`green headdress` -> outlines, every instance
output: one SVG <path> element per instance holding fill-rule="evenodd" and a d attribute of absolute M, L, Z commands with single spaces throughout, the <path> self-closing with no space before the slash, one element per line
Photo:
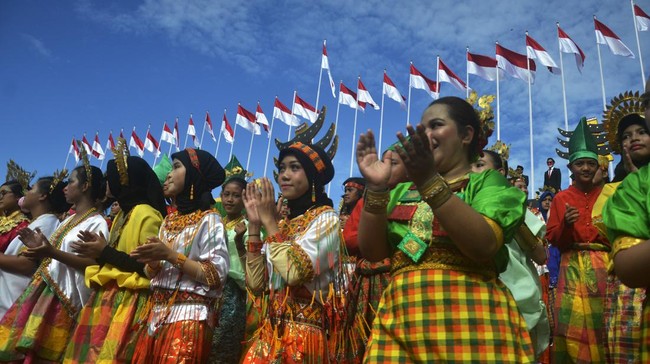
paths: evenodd
<path fill-rule="evenodd" d="M 246 182 L 247 179 L 253 175 L 245 170 L 234 154 L 231 158 L 225 168 L 226 179 L 223 185 L 227 184 L 230 180 L 237 179 Z"/>
<path fill-rule="evenodd" d="M 589 158 L 598 160 L 598 147 L 595 139 L 587 124 L 587 119 L 583 116 L 570 138 L 568 147 L 569 151 L 569 163 L 572 163 L 576 160 L 582 158 Z"/>
<path fill-rule="evenodd" d="M 172 164 L 169 158 L 166 154 L 163 154 L 163 155 L 160 161 L 157 165 L 153 167 L 153 170 L 157 177 L 161 185 L 165 182 L 167 176 L 172 169 Z"/>

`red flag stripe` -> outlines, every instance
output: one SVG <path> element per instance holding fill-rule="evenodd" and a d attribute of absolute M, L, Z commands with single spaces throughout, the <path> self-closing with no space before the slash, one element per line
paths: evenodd
<path fill-rule="evenodd" d="M 489 67 L 496 68 L 497 66 L 497 60 L 491 57 L 477 54 L 473 54 L 468 52 L 467 55 L 467 59 L 472 62 L 482 67 Z"/>

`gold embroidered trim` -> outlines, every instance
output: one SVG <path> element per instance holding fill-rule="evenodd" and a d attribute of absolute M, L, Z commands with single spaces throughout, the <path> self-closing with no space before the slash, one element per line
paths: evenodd
<path fill-rule="evenodd" d="M 504 241 L 503 230 L 500 225 L 493 220 L 485 216 L 483 216 L 483 217 L 490 227 L 494 233 L 495 235 L 496 241 L 499 246 L 503 245 Z"/>
<path fill-rule="evenodd" d="M 211 262 L 207 261 L 201 261 L 199 263 L 202 270 L 207 283 L 209 287 L 213 288 L 218 289 L 221 285 L 218 272 L 216 267 Z"/>
<path fill-rule="evenodd" d="M 315 274 L 311 260 L 309 256 L 298 244 L 292 243 L 291 246 L 287 252 L 287 256 L 291 263 L 288 269 L 297 271 L 300 278 L 297 285 L 301 285 L 311 281 L 314 278 Z"/>
<path fill-rule="evenodd" d="M 613 259 L 620 251 L 625 250 L 644 242 L 644 239 L 635 238 L 627 236 L 620 236 L 614 240 L 612 247 L 611 256 Z"/>

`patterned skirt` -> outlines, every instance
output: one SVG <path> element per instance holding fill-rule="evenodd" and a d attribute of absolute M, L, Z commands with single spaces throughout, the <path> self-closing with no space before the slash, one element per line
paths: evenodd
<path fill-rule="evenodd" d="M 607 286 L 607 268 L 608 256 L 606 251 L 581 250 L 570 250 L 563 253 L 558 277 L 557 298 L 555 304 L 555 312 L 554 363 L 605 363 L 605 323 L 604 319 L 605 301 Z"/>
<path fill-rule="evenodd" d="M 131 338 L 133 332 L 137 331 L 137 322 L 147 304 L 149 290 L 139 290 L 135 291 L 118 287 L 115 281 L 97 290 L 92 291 L 88 303 L 82 309 L 78 317 L 78 323 L 65 353 L 65 363 L 119 363 L 130 362 L 131 358 L 126 353 L 125 346 Z"/>
<path fill-rule="evenodd" d="M 643 313 L 641 333 L 641 363 L 650 363 L 650 299 L 647 295 L 643 307 Z"/>
<path fill-rule="evenodd" d="M 246 321 L 246 294 L 232 278 L 228 277 L 226 281 L 222 295 L 218 325 L 215 329 L 213 338 L 212 351 L 208 362 L 211 364 L 224 363 L 238 363 L 242 355 L 242 344 L 244 340 Z"/>
<path fill-rule="evenodd" d="M 70 335 L 75 326 L 75 321 L 64 308 L 60 300 L 48 285 L 42 279 L 38 273 L 25 291 L 8 311 L 0 323 L 0 360 L 5 361 L 19 360 L 23 357 L 20 353 L 27 354 L 27 357 L 37 360 L 60 361 L 69 340 Z"/>
<path fill-rule="evenodd" d="M 207 321 L 185 320 L 161 325 L 153 336 L 149 335 L 146 330 L 141 330 L 139 336 L 136 340 L 136 350 L 132 359 L 132 363 L 160 364 L 172 364 L 181 363 L 185 364 L 198 363 L 206 363 L 210 352 L 212 335 L 213 328 L 210 328 Z"/>
<path fill-rule="evenodd" d="M 383 294 L 374 323 L 364 362 L 369 363 L 409 362 L 430 363 L 437 362 L 530 363 L 534 361 L 534 350 L 523 318 L 519 313 L 514 299 L 502 283 L 495 278 L 487 278 L 482 275 L 451 270 L 433 269 L 422 269 L 395 274 Z"/>
<path fill-rule="evenodd" d="M 630 288 L 621 283 L 619 279 L 614 275 L 610 274 L 608 279 L 605 316 L 607 348 L 606 346 L 607 363 L 621 363 L 623 364 L 640 362 L 641 324 L 643 305 L 646 295 L 646 289 L 636 289 Z"/>

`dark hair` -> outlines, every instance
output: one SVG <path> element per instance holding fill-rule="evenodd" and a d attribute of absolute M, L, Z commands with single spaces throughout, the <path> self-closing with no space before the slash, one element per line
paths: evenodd
<path fill-rule="evenodd" d="M 232 178 L 226 180 L 226 182 L 224 182 L 222 186 L 222 190 L 224 189 L 226 185 L 233 183 L 239 185 L 242 189 L 242 190 L 246 189 L 247 183 L 245 180 L 245 179 L 238 177 L 230 177 Z"/>
<path fill-rule="evenodd" d="M 480 129 L 480 120 L 474 108 L 468 102 L 461 98 L 452 96 L 447 96 L 433 101 L 427 108 L 440 104 L 447 106 L 447 112 L 450 117 L 455 123 L 460 134 L 464 136 L 465 134 L 465 127 L 468 126 L 472 127 L 474 131 L 473 137 L 469 145 L 468 154 L 468 160 L 471 161 L 475 160 L 478 154 L 478 145 Z"/>
<path fill-rule="evenodd" d="M 548 161 L 552 161 L 555 165 L 555 161 L 552 157 L 548 157 L 550 158 L 547 158 L 547 164 L 548 162 Z"/>
<path fill-rule="evenodd" d="M 90 166 L 91 170 L 92 177 L 90 190 L 91 198 L 93 201 L 93 203 L 104 197 L 106 193 L 106 182 L 102 172 L 99 168 L 94 166 Z M 88 178 L 86 172 L 85 166 L 77 166 L 73 171 L 77 171 L 77 177 L 81 184 L 88 182 Z"/>
<path fill-rule="evenodd" d="M 65 212 L 69 210 L 71 206 L 66 200 L 63 190 L 67 186 L 67 182 L 61 181 L 50 191 L 51 186 L 54 179 L 54 177 L 50 176 L 46 176 L 38 179 L 34 186 L 38 189 L 39 192 L 47 195 L 47 201 L 50 205 L 52 212 L 59 214 Z"/>
<path fill-rule="evenodd" d="M 518 166 L 517 164 L 516 169 L 522 169 L 523 171 L 524 167 L 520 165 L 519 164 Z"/>
<path fill-rule="evenodd" d="M 24 193 L 22 185 L 16 180 L 10 180 L 0 185 L 0 187 L 5 186 L 9 188 L 16 198 L 24 197 Z"/>
<path fill-rule="evenodd" d="M 496 170 L 501 169 L 503 168 L 507 173 L 507 164 L 503 165 L 508 161 L 504 161 L 499 154 L 491 150 L 483 150 L 483 154 L 488 155 L 490 156 L 491 160 L 492 160 Z"/>

